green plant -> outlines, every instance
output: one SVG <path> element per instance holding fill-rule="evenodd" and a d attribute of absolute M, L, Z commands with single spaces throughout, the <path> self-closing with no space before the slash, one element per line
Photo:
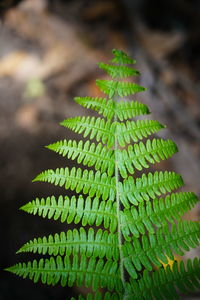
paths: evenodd
<path fill-rule="evenodd" d="M 62 286 L 84 286 L 91 289 L 85 299 L 178 299 L 179 292 L 185 293 L 198 290 L 200 277 L 199 259 L 189 260 L 185 263 L 175 260 L 175 254 L 182 255 L 188 250 L 197 246 L 200 238 L 200 223 L 181 219 L 182 215 L 195 205 L 198 200 L 196 195 L 191 192 L 180 192 L 172 193 L 172 191 L 183 186 L 183 181 L 180 175 L 173 172 L 158 172 L 136 175 L 150 165 L 170 157 L 178 151 L 174 142 L 160 138 L 148 139 L 153 134 L 165 127 L 157 121 L 151 120 L 141 120 L 133 121 L 128 119 L 141 115 L 150 114 L 147 106 L 136 101 L 125 101 L 118 99 L 146 90 L 142 86 L 128 81 L 110 80 L 97 80 L 96 84 L 109 98 L 78 97 L 74 100 L 84 107 L 93 109 L 105 117 L 77 117 L 64 120 L 61 125 L 90 139 L 85 141 L 65 140 L 52 144 L 46 147 L 56 152 L 83 165 L 85 168 L 62 168 L 54 170 L 47 170 L 38 175 L 33 181 L 48 182 L 73 191 L 77 194 L 71 197 L 64 196 L 36 199 L 20 208 L 24 211 L 50 219 L 58 220 L 62 222 L 78 224 L 79 228 L 46 237 L 34 239 L 25 244 L 18 252 L 32 252 L 50 256 L 50 258 L 43 258 L 26 263 L 18 263 L 7 270 L 24 278 L 28 277 L 37 283 L 39 279 L 45 284 L 54 285 L 60 282 Z M 118 50 L 113 50 L 114 57 L 109 64 L 100 63 L 99 67 L 104 70 L 113 78 L 123 78 L 135 75 L 140 75 L 138 71 L 128 66 L 136 62 L 123 52 Z M 173 264 L 167 264 L 170 258 Z M 79 299 L 84 299 L 80 294 Z M 88 140 L 96 140 L 96 143 Z M 165 194 L 164 198 L 160 196 Z"/>

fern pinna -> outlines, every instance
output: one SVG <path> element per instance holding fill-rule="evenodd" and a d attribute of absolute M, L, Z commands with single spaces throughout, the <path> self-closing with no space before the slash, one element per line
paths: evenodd
<path fill-rule="evenodd" d="M 50 219 L 59 220 L 68 224 L 78 224 L 75 229 L 46 237 L 34 238 L 19 249 L 18 253 L 25 252 L 31 252 L 51 256 L 26 263 L 19 263 L 7 269 L 9 271 L 25 278 L 29 278 L 36 282 L 40 280 L 45 284 L 52 285 L 59 283 L 63 286 L 84 286 L 89 289 L 88 294 L 78 296 L 78 299 L 176 299 L 182 293 L 194 292 L 199 288 L 200 278 L 200 262 L 198 258 L 185 262 L 175 261 L 175 255 L 182 255 L 191 248 L 198 246 L 200 235 L 200 222 L 181 220 L 182 215 L 195 205 L 198 200 L 196 195 L 191 192 L 173 192 L 183 185 L 183 178 L 178 174 L 171 171 L 161 171 L 137 174 L 150 166 L 170 157 L 177 152 L 177 147 L 173 141 L 160 138 L 148 138 L 153 134 L 165 127 L 157 121 L 140 119 L 133 121 L 134 117 L 150 113 L 147 106 L 139 102 L 124 98 L 146 90 L 143 86 L 127 81 L 119 80 L 127 77 L 140 75 L 138 71 L 131 67 L 136 62 L 123 52 L 118 50 L 113 50 L 114 57 L 109 64 L 99 63 L 99 67 L 111 76 L 113 80 L 97 80 L 96 84 L 107 97 L 103 98 L 93 97 L 76 97 L 75 101 L 83 107 L 97 111 L 102 117 L 77 117 L 64 120 L 61 125 L 75 132 L 83 135 L 85 141 L 67 140 L 59 141 L 46 147 L 69 159 L 75 160 L 83 167 L 49 169 L 38 175 L 33 181 L 47 182 L 76 192 L 71 198 L 67 196 L 37 198 L 20 208 L 24 211 Z"/>

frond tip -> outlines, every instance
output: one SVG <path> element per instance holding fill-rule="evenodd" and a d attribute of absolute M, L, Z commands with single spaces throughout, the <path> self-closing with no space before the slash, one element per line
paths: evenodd
<path fill-rule="evenodd" d="M 112 63 L 121 64 L 134 64 L 137 62 L 134 60 L 123 51 L 122 50 L 114 49 L 113 48 L 112 52 L 114 56 L 114 57 L 111 61 Z"/>

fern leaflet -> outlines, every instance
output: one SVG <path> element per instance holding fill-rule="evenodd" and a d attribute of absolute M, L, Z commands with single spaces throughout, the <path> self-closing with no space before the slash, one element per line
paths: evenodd
<path fill-rule="evenodd" d="M 50 169 L 43 172 L 38 175 L 32 182 L 39 181 L 44 182 L 48 182 L 52 184 L 59 185 L 60 187 L 64 186 L 66 190 L 67 189 L 74 190 L 78 193 L 82 191 L 85 194 L 89 194 L 90 197 L 97 196 L 102 196 L 103 200 L 110 198 L 110 200 L 114 200 L 115 195 L 115 191 L 114 178 L 106 176 L 106 173 L 101 174 L 98 170 L 95 174 L 92 170 L 88 171 L 86 168 L 83 172 L 81 168 L 76 169 L 74 166 L 70 171 L 68 167 L 64 168 L 57 168 L 55 171 Z"/>
<path fill-rule="evenodd" d="M 84 198 L 80 195 L 77 199 L 74 195 L 71 199 L 67 196 L 63 197 L 61 194 L 57 200 L 53 195 L 52 197 L 42 198 L 41 199 L 37 198 L 23 206 L 20 209 L 28 213 L 33 214 L 37 214 L 45 218 L 57 220 L 60 219 L 61 222 L 67 222 L 67 224 L 71 224 L 73 222 L 77 224 L 81 223 L 82 226 L 90 225 L 90 226 L 94 225 L 98 226 L 102 225 L 105 229 L 109 229 L 112 233 L 116 230 L 117 224 L 117 219 L 115 214 L 116 208 L 116 203 L 110 200 L 106 201 L 102 201 L 97 197 L 91 199 L 90 197 Z"/>
<path fill-rule="evenodd" d="M 121 213 L 121 219 L 122 221 L 121 226 L 122 234 L 126 240 L 130 241 L 130 235 L 137 237 L 146 233 L 146 229 L 150 233 L 155 233 L 155 226 L 159 228 L 168 223 L 168 222 L 173 223 L 181 217 L 186 212 L 197 204 L 198 200 L 197 196 L 193 193 L 189 192 L 181 192 L 179 193 L 173 193 L 165 198 L 154 198 L 153 201 L 144 201 L 139 203 L 138 207 L 132 206 L 128 209 L 124 209 Z"/>
<path fill-rule="evenodd" d="M 107 100 L 106 98 L 90 97 L 74 97 L 76 102 L 84 107 L 93 109 L 94 110 L 105 117 L 109 120 L 114 119 L 112 118 L 116 115 L 120 121 L 122 121 L 138 116 L 146 114 L 149 114 L 149 110 L 147 106 L 137 101 L 123 101 L 115 102 L 115 101 L 111 99 Z"/>
<path fill-rule="evenodd" d="M 50 235 L 46 237 L 35 239 L 26 243 L 23 247 L 19 249 L 17 253 L 26 252 L 30 252 L 37 253 L 45 255 L 47 253 L 54 256 L 61 255 L 65 255 L 69 256 L 72 254 L 74 255 L 79 253 L 88 257 L 98 257 L 102 258 L 106 256 L 107 259 L 111 259 L 118 260 L 119 256 L 118 248 L 117 250 L 116 246 L 117 242 L 117 238 L 116 234 L 109 233 L 108 231 L 104 231 L 101 229 L 99 229 L 96 234 L 92 228 L 90 228 L 87 233 L 83 226 L 79 229 L 69 230 L 66 233 L 62 232 L 60 234 Z M 115 251 L 112 250 L 115 249 Z"/>
<path fill-rule="evenodd" d="M 128 77 L 129 76 L 140 75 L 139 71 L 129 67 L 125 66 L 121 66 L 111 65 L 103 63 L 98 63 L 99 67 L 104 70 L 113 78 L 119 77 L 120 78 Z"/>
<path fill-rule="evenodd" d="M 83 144 L 83 141 L 76 142 L 76 140 L 71 141 L 73 140 L 66 141 L 68 140 L 62 140 L 64 141 L 57 142 L 53 144 L 46 146 L 49 149 L 58 153 L 63 156 L 67 156 L 68 159 L 72 159 L 73 160 L 77 159 L 77 162 L 89 167 L 94 166 L 95 170 L 101 170 L 101 172 L 105 172 L 107 171 L 109 176 L 112 176 L 114 172 L 114 165 L 113 150 L 109 150 L 107 149 L 100 143 L 99 142 L 97 146 L 95 143 L 90 143 L 90 140 Z"/>

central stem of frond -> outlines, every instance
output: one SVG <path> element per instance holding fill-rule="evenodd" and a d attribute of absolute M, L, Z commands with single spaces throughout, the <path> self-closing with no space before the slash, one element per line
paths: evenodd
<path fill-rule="evenodd" d="M 120 216 L 121 204 L 120 200 L 119 187 L 120 177 L 118 163 L 119 165 L 119 160 L 118 155 L 116 150 L 120 147 L 119 146 L 117 136 L 117 128 L 116 126 L 115 137 L 114 151 L 115 153 L 115 176 L 116 194 L 116 211 L 118 223 L 117 232 L 118 230 L 118 242 L 120 257 L 120 276 L 124 287 L 125 285 L 125 275 L 123 263 L 123 256 L 122 245 L 123 239 L 121 229 L 121 220 Z M 117 116 L 115 113 L 114 119 L 115 123 L 117 120 Z M 119 100 L 115 99 L 116 102 Z"/>

